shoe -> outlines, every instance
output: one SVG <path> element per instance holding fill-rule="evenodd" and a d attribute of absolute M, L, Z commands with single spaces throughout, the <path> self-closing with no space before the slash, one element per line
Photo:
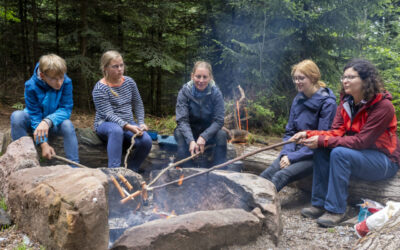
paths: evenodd
<path fill-rule="evenodd" d="M 326 211 L 322 216 L 317 219 L 317 224 L 318 224 L 323 227 L 333 227 L 337 225 L 341 222 L 343 221 L 346 216 L 346 213 L 339 214 Z"/>
<path fill-rule="evenodd" d="M 310 206 L 311 207 L 303 208 L 301 211 L 301 213 L 304 217 L 309 218 L 315 219 L 319 217 L 323 214 L 324 214 L 325 210 L 324 209 L 320 207 Z"/>

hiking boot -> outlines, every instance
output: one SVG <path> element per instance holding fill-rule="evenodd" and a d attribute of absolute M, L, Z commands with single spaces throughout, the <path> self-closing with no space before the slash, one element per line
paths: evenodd
<path fill-rule="evenodd" d="M 325 210 L 324 209 L 320 207 L 310 206 L 311 207 L 303 208 L 301 211 L 301 213 L 304 217 L 309 218 L 315 219 L 319 217 L 323 214 L 324 214 Z"/>
<path fill-rule="evenodd" d="M 346 216 L 346 213 L 339 214 L 326 211 L 322 216 L 317 219 L 317 224 L 318 224 L 323 227 L 333 227 L 337 225 L 341 222 L 343 221 Z"/>

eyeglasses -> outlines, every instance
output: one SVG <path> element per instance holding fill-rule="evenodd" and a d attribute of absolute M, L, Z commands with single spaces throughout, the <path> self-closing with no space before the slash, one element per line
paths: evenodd
<path fill-rule="evenodd" d="M 124 68 L 124 64 L 114 64 L 116 65 L 111 65 L 108 67 L 112 67 L 110 68 L 115 69 Z"/>
<path fill-rule="evenodd" d="M 296 76 L 298 77 L 293 77 L 292 80 L 294 83 L 297 81 L 301 82 L 305 80 L 307 78 L 304 76 Z"/>
<path fill-rule="evenodd" d="M 48 79 L 46 80 L 54 82 L 64 81 L 64 75 L 63 75 L 59 77 L 51 77 L 46 74 L 43 75 Z"/>
<path fill-rule="evenodd" d="M 343 81 L 347 80 L 351 81 L 358 77 L 360 76 L 352 75 L 348 75 L 346 76 L 341 76 L 340 80 L 342 81 L 340 82 L 345 82 Z"/>

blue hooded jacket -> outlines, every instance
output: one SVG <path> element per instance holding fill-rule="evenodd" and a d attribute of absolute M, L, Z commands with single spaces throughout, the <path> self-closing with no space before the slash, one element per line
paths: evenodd
<path fill-rule="evenodd" d="M 25 82 L 25 98 L 26 108 L 23 110 L 30 115 L 32 130 L 35 130 L 41 121 L 46 118 L 52 121 L 53 126 L 57 126 L 70 117 L 73 106 L 72 83 L 71 79 L 65 74 L 63 84 L 59 90 L 55 90 L 37 76 L 39 63 L 37 63 L 33 75 L 29 80 Z"/>
<path fill-rule="evenodd" d="M 337 104 L 336 103 L 336 98 L 333 92 L 328 88 L 321 88 L 310 98 L 308 98 L 301 92 L 297 94 L 292 103 L 289 120 L 286 126 L 285 133 L 283 140 L 286 141 L 298 132 L 305 130 L 327 130 L 331 128 L 331 125 L 336 113 Z M 308 160 L 312 158 L 313 154 L 313 150 L 303 145 L 292 143 L 284 145 L 278 158 L 280 158 L 286 154 L 291 164 L 304 160 Z"/>

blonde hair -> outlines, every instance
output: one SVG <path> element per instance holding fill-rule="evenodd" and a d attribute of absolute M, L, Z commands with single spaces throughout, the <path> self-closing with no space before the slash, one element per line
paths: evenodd
<path fill-rule="evenodd" d="M 118 51 L 114 50 L 110 50 L 104 53 L 103 54 L 100 60 L 100 69 L 103 74 L 104 77 L 106 77 L 106 73 L 105 68 L 109 65 L 111 61 L 118 58 L 122 58 L 122 56 Z"/>
<path fill-rule="evenodd" d="M 294 74 L 297 70 L 299 71 L 310 79 L 313 84 L 314 85 L 318 85 L 321 87 L 326 87 L 326 85 L 324 82 L 320 80 L 321 76 L 320 71 L 318 67 L 312 60 L 306 59 L 293 66 L 292 67 L 291 75 L 294 76 Z"/>
<path fill-rule="evenodd" d="M 45 74 L 49 72 L 50 71 L 54 72 L 57 75 L 63 75 L 67 72 L 67 68 L 65 60 L 59 56 L 55 54 L 48 54 L 40 57 L 39 62 L 39 71 Z"/>
<path fill-rule="evenodd" d="M 211 79 L 213 79 L 212 68 L 210 64 L 211 63 L 209 63 L 205 61 L 196 61 L 192 70 L 192 75 L 194 74 L 197 69 L 202 67 L 203 68 L 207 69 L 209 72 Z"/>

